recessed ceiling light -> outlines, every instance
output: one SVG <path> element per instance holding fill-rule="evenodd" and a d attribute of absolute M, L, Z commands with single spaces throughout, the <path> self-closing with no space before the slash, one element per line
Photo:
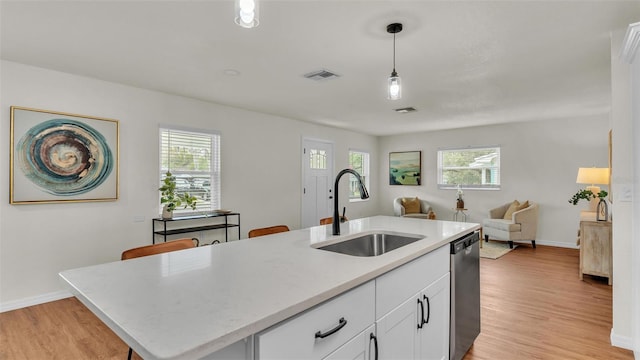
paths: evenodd
<path fill-rule="evenodd" d="M 395 109 L 393 110 L 399 113 L 406 113 L 418 111 L 413 107 L 404 107 L 406 108 L 401 108 Z"/>
<path fill-rule="evenodd" d="M 235 69 L 226 69 L 222 72 L 226 75 L 231 76 L 239 76 L 241 72 Z"/>

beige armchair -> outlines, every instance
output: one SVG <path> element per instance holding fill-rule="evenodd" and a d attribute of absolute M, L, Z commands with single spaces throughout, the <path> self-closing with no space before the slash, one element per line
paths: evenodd
<path fill-rule="evenodd" d="M 395 216 L 418 218 L 429 219 L 428 214 L 432 209 L 431 205 L 426 201 L 420 199 L 416 197 L 399 197 L 394 199 L 393 203 L 394 211 Z M 403 204 L 403 198 L 405 202 L 409 202 L 415 205 L 414 201 L 418 201 L 419 205 L 417 212 L 414 205 L 412 209 L 407 210 Z"/>
<path fill-rule="evenodd" d="M 522 204 L 514 205 L 515 201 L 490 210 L 488 219 L 483 219 L 483 226 L 484 238 L 487 243 L 489 239 L 507 241 L 511 249 L 514 241 L 531 241 L 533 248 L 536 247 L 535 241 L 537 232 L 538 214 L 538 204 L 530 202 L 529 206 L 523 208 Z M 506 213 L 511 212 L 511 217 Z"/>

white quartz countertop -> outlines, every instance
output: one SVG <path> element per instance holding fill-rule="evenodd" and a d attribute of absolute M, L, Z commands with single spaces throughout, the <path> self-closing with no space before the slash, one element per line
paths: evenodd
<path fill-rule="evenodd" d="M 333 237 L 331 225 L 321 226 L 232 242 L 64 271 L 59 274 L 74 295 L 145 359 L 199 358 L 267 328 L 448 243 L 467 233 L 480 228 L 479 224 L 380 216 L 354 220 L 341 224 L 341 235 Z M 379 230 L 422 235 L 424 239 L 375 257 L 356 257 L 313 248 L 364 232 Z"/>

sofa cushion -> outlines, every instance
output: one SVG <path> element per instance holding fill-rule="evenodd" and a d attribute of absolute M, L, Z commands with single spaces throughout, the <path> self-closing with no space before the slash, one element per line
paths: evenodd
<path fill-rule="evenodd" d="M 510 220 L 502 219 L 483 219 L 483 228 L 492 228 L 509 232 L 517 232 L 521 231 L 521 224 L 514 223 Z"/>
<path fill-rule="evenodd" d="M 520 204 L 517 200 L 514 200 L 510 205 L 505 213 L 503 218 L 507 220 L 511 220 L 512 218 L 513 213 L 515 212 L 517 208 Z"/>
<path fill-rule="evenodd" d="M 416 198 L 403 198 L 402 200 L 402 204 L 405 209 L 405 214 L 413 214 L 420 213 L 421 211 L 421 205 L 419 200 L 416 196 Z"/>
<path fill-rule="evenodd" d="M 515 211 L 519 211 L 524 209 L 528 207 L 529 207 L 529 203 L 528 200 L 524 202 L 517 206 Z"/>

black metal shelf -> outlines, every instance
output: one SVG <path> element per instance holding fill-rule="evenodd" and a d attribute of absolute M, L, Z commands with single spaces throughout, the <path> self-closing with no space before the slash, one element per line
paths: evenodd
<path fill-rule="evenodd" d="M 228 229 L 231 228 L 238 227 L 238 239 L 240 239 L 240 213 L 212 213 L 208 214 L 203 214 L 188 216 L 175 217 L 170 219 L 156 218 L 152 219 L 152 241 L 155 245 L 156 235 L 163 236 L 165 243 L 167 240 L 167 236 L 184 233 L 203 231 L 221 229 L 225 229 L 225 242 L 228 242 Z M 204 225 L 188 226 L 177 228 L 167 229 L 167 223 L 170 223 L 184 221 L 197 221 L 220 220 L 224 217 L 224 223 L 220 223 Z M 234 215 L 237 219 L 237 223 L 229 223 L 229 217 Z M 160 230 L 156 229 L 156 223 L 162 223 L 162 226 Z"/>

